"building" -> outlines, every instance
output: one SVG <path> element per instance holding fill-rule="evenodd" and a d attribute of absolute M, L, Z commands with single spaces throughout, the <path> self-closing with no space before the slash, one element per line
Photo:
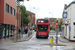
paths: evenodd
<path fill-rule="evenodd" d="M 49 18 L 50 27 L 51 29 L 55 28 L 55 24 L 57 19 L 55 18 Z"/>
<path fill-rule="evenodd" d="M 71 2 L 69 5 L 65 5 L 63 13 L 63 19 L 62 32 L 63 32 L 62 35 L 64 37 L 71 41 L 75 41 L 75 1 Z"/>
<path fill-rule="evenodd" d="M 17 6 L 16 6 L 16 0 L 0 0 L 0 6 L 2 6 L 0 7 L 0 40 L 2 37 L 8 37 L 15 34 L 14 33 L 16 33 L 16 29 L 17 29 Z M 19 14 L 18 14 L 19 15 L 19 19 L 18 19 L 18 26 L 20 28 L 21 25 L 21 11 L 19 10 Z M 14 31 L 14 33 L 12 31 Z M 15 30 L 15 31 L 14 30 Z"/>
<path fill-rule="evenodd" d="M 28 11 L 27 11 L 29 14 L 28 18 L 30 19 L 29 28 L 30 29 L 34 27 L 35 25 L 35 13 Z"/>

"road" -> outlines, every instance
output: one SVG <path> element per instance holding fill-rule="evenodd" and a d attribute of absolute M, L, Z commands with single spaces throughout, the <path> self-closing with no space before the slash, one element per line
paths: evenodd
<path fill-rule="evenodd" d="M 24 42 L 11 43 L 11 44 L 0 44 L 0 50 L 75 50 L 75 47 L 74 46 L 52 46 L 52 45 L 45 45 L 49 43 L 49 38 L 48 39 L 38 39 L 35 37 L 36 32 L 35 31 L 33 37 L 29 41 L 24 41 Z M 54 34 L 54 33 L 51 33 L 50 36 L 53 36 L 52 34 Z M 55 35 L 54 36 L 55 36 Z"/>

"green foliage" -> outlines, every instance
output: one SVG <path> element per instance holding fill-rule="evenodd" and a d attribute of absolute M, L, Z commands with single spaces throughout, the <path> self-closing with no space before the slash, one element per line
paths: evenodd
<path fill-rule="evenodd" d="M 62 19 L 61 19 L 59 23 L 59 31 L 61 31 Z"/>
<path fill-rule="evenodd" d="M 49 18 L 49 21 L 56 21 L 58 19 L 54 18 Z"/>
<path fill-rule="evenodd" d="M 31 20 L 27 17 L 22 18 L 24 19 L 24 21 L 23 25 L 28 25 L 28 24 L 30 21 Z"/>
<path fill-rule="evenodd" d="M 55 23 L 54 21 L 54 29 L 55 27 L 56 21 Z"/>
<path fill-rule="evenodd" d="M 29 21 L 30 23 L 30 19 L 28 17 L 29 14 L 26 12 L 26 10 L 25 6 L 21 5 L 20 7 L 21 13 L 21 26 L 23 21 L 23 26 L 26 25 L 28 25 Z"/>

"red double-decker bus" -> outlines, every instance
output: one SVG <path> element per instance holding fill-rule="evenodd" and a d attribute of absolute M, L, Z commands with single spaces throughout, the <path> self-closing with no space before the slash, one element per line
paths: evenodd
<path fill-rule="evenodd" d="M 49 34 L 49 20 L 47 19 L 37 19 L 37 27 L 36 34 L 36 38 L 41 37 L 43 37 L 48 38 Z"/>

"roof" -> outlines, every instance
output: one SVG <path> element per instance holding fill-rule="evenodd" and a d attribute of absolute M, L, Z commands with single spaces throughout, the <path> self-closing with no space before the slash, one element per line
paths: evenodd
<path fill-rule="evenodd" d="M 64 8 L 66 9 L 72 5 L 73 4 L 75 4 L 75 1 L 72 2 L 67 6 Z"/>
<path fill-rule="evenodd" d="M 27 10 L 27 12 L 35 15 L 36 14 L 32 12 Z"/>

